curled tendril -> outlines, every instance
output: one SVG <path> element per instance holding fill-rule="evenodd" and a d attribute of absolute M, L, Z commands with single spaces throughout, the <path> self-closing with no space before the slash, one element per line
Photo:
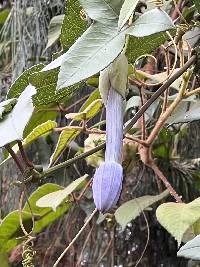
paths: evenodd
<path fill-rule="evenodd" d="M 35 254 L 36 256 L 36 252 L 33 248 L 33 241 L 29 239 L 25 242 L 24 241 L 22 256 L 23 259 L 22 262 L 23 267 L 34 267 L 34 263 L 33 262 Z"/>

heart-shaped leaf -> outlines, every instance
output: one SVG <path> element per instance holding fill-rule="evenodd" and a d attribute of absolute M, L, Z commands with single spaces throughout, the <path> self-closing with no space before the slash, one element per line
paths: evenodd
<path fill-rule="evenodd" d="M 193 201 L 187 204 L 181 203 L 171 203 L 173 202 L 163 204 L 159 206 L 156 212 L 156 215 L 158 220 L 163 227 L 178 241 L 178 246 L 181 243 L 183 236 L 187 229 L 200 219 L 200 198 L 198 198 Z"/>
<path fill-rule="evenodd" d="M 77 83 L 92 76 L 100 71 L 110 64 L 120 53 L 124 47 L 125 39 L 125 32 L 117 32 L 117 24 L 115 23 L 111 26 L 103 25 L 99 23 L 93 23 L 88 30 L 85 31 L 83 35 L 79 38 L 75 44 L 71 46 L 69 50 L 63 55 L 45 67 L 42 71 L 45 71 L 59 67 L 61 64 L 60 72 L 58 76 L 58 81 L 57 86 L 58 90 L 69 86 Z"/>
<path fill-rule="evenodd" d="M 129 222 L 133 220 L 138 216 L 139 216 L 144 209 L 150 206 L 156 202 L 162 199 L 168 195 L 169 194 L 168 190 L 165 190 L 164 192 L 159 195 L 154 196 L 150 196 L 150 195 L 140 197 L 129 201 L 123 204 L 117 209 L 115 213 L 115 217 L 117 221 L 121 226 L 123 230 L 124 230 L 126 226 Z"/>
<path fill-rule="evenodd" d="M 31 116 L 34 109 L 32 102 L 32 97 L 36 92 L 35 87 L 34 87 L 30 85 L 26 87 L 26 88 L 22 93 L 19 98 L 17 103 L 12 111 L 5 117 L 3 121 L 0 122 L 0 147 L 1 147 L 11 142 L 18 140 L 22 140 L 23 138 L 23 134 L 25 127 L 29 120 Z"/>
<path fill-rule="evenodd" d="M 132 35 L 136 37 L 142 37 L 165 31 L 172 29 L 175 27 L 171 19 L 167 13 L 160 9 L 156 8 L 147 12 L 142 15 L 134 22 L 132 26 L 127 29 L 126 33 Z"/>
<path fill-rule="evenodd" d="M 65 189 L 50 193 L 44 196 L 37 201 L 36 204 L 39 208 L 49 207 L 53 209 L 53 211 L 56 211 L 57 207 L 73 192 L 77 190 L 80 190 L 85 184 L 87 180 L 88 176 L 89 175 L 84 175 L 84 176 L 77 179 L 67 186 Z"/>
<path fill-rule="evenodd" d="M 180 248 L 177 254 L 178 257 L 183 257 L 188 258 L 194 260 L 200 260 L 200 234 L 193 239 L 189 241 L 183 246 Z"/>

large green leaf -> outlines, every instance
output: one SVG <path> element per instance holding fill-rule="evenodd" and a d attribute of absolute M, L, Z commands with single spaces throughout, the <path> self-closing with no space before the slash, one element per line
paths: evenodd
<path fill-rule="evenodd" d="M 8 252 L 17 245 L 23 241 L 15 238 L 20 237 L 24 235 L 20 225 L 19 218 L 19 213 L 17 210 L 8 214 L 2 221 L 0 225 L 0 253 L 3 253 Z M 31 214 L 29 213 L 23 212 L 22 215 L 23 223 L 25 228 L 28 232 L 31 231 L 32 227 L 32 223 Z"/>
<path fill-rule="evenodd" d="M 59 15 L 55 16 L 51 19 L 49 27 L 48 36 L 48 42 L 46 48 L 47 49 L 53 45 L 59 38 L 61 33 L 61 27 L 64 19 L 64 15 Z"/>
<path fill-rule="evenodd" d="M 153 196 L 148 196 L 150 195 L 140 197 L 129 201 L 123 204 L 117 209 L 115 213 L 115 217 L 117 221 L 122 227 L 123 231 L 129 222 L 133 220 L 138 216 L 139 216 L 144 209 L 150 206 L 156 202 L 162 199 L 168 195 L 169 194 L 168 190 L 165 190 L 164 192 L 159 195 Z"/>
<path fill-rule="evenodd" d="M 166 12 L 160 9 L 156 8 L 149 11 L 148 11 L 142 15 L 134 22 L 132 26 L 127 29 L 126 33 L 136 37 L 142 37 L 151 35 L 159 32 L 163 32 L 172 29 L 176 28 L 175 27 L 171 19 Z"/>
<path fill-rule="evenodd" d="M 122 50 L 124 46 L 125 38 L 125 32 L 118 32 L 117 29 L 116 24 L 112 26 L 103 25 L 99 23 L 94 23 L 77 41 L 64 55 L 62 59 L 60 71 L 58 78 L 57 88 L 60 89 L 67 87 L 87 78 L 97 73 L 103 69 L 107 66 L 119 55 Z M 55 67 L 53 62 L 51 66 L 51 63 L 48 68 Z"/>
<path fill-rule="evenodd" d="M 46 184 L 41 186 L 37 188 L 37 190 L 33 192 L 29 198 L 29 204 L 27 202 L 25 205 L 23 209 L 23 212 L 26 212 L 31 213 L 29 205 L 30 203 L 31 209 L 33 213 L 39 216 L 43 216 L 52 210 L 49 208 L 41 208 L 36 205 L 36 202 L 42 197 L 48 194 L 49 193 L 57 191 L 62 189 L 64 188 L 56 184 L 48 183 Z"/>
<path fill-rule="evenodd" d="M 200 219 L 200 198 L 198 198 L 193 201 L 187 204 L 183 203 L 166 203 L 159 206 L 156 212 L 156 215 L 158 220 L 163 227 L 171 234 L 173 235 L 178 242 L 179 246 L 181 242 L 184 234 L 192 225 Z"/>
<path fill-rule="evenodd" d="M 40 72 L 33 74 L 30 78 L 30 83 L 36 87 L 37 93 L 34 97 L 33 95 L 33 100 L 34 106 L 39 107 L 43 106 L 44 105 L 60 103 L 64 98 L 70 98 L 72 95 L 80 86 L 79 84 L 66 88 L 61 91 L 57 92 L 56 89 L 57 82 L 59 69 L 55 69 L 44 72 Z"/>
<path fill-rule="evenodd" d="M 139 1 L 140 0 L 125 0 L 122 6 L 120 13 L 118 24 L 119 29 L 122 29 L 123 27 L 129 19 L 133 13 Z"/>
<path fill-rule="evenodd" d="M 65 203 L 54 212 L 53 211 L 49 212 L 37 220 L 36 220 L 34 229 L 34 233 L 39 233 L 46 227 L 60 217 L 66 213 L 72 206 L 72 204 L 70 203 Z"/>
<path fill-rule="evenodd" d="M 52 155 L 50 159 L 50 165 L 55 162 L 63 151 L 71 141 L 75 139 L 80 132 L 81 131 L 77 129 L 72 127 L 66 127 L 65 130 L 62 131 L 59 137 L 59 139 L 56 146 L 55 150 Z"/>
<path fill-rule="evenodd" d="M 183 246 L 180 248 L 177 254 L 177 256 L 182 257 L 188 258 L 194 260 L 200 260 L 200 234 L 193 239 L 189 241 Z"/>
<path fill-rule="evenodd" d="M 95 100 L 81 112 L 77 113 L 72 113 L 66 114 L 66 118 L 68 119 L 72 119 L 77 121 L 84 120 L 88 120 L 92 118 L 100 111 L 103 106 L 103 103 L 101 99 L 97 99 Z"/>
<path fill-rule="evenodd" d="M 81 18 L 78 14 L 80 13 L 81 9 L 81 7 L 78 0 L 68 0 L 67 3 L 66 12 L 62 26 L 61 31 L 61 35 L 60 39 L 64 50 L 67 50 L 87 28 L 87 22 L 82 19 Z"/>
<path fill-rule="evenodd" d="M 169 38 L 167 34 L 165 33 L 157 33 L 152 35 L 143 37 L 138 37 L 130 36 L 127 49 L 126 52 L 126 54 L 129 60 L 129 62 L 135 62 L 140 56 L 152 53 L 154 50 L 162 44 L 164 44 L 167 39 Z"/>
<path fill-rule="evenodd" d="M 33 131 L 25 138 L 23 143 L 26 145 L 31 143 L 40 137 L 45 136 L 50 133 L 51 133 L 53 129 L 57 126 L 57 123 L 54 121 L 52 121 L 48 120 L 48 121 L 40 125 L 33 129 Z"/>
<path fill-rule="evenodd" d="M 38 64 L 24 71 L 14 82 L 11 86 L 8 92 L 7 97 L 8 98 L 18 98 L 20 95 L 25 89 L 29 84 L 29 78 L 33 73 L 37 73 L 38 72 L 44 68 L 44 64 Z"/>
<path fill-rule="evenodd" d="M 8 114 L 10 112 L 11 112 L 17 102 L 17 99 L 15 98 L 11 99 L 9 99 L 1 102 L 0 105 L 0 120 L 2 120 L 4 116 Z"/>
<path fill-rule="evenodd" d="M 1 147 L 9 143 L 17 140 L 21 140 L 23 139 L 23 135 L 24 129 L 28 122 L 32 114 L 34 108 L 32 102 L 32 95 L 36 93 L 35 87 L 29 85 L 22 93 L 19 98 L 17 103 L 12 111 L 5 117 L 3 121 L 0 122 L 0 147 Z"/>
<path fill-rule="evenodd" d="M 57 207 L 62 204 L 64 200 L 73 192 L 77 190 L 80 190 L 85 184 L 87 180 L 88 176 L 89 175 L 84 175 L 84 176 L 77 179 L 68 185 L 65 189 L 56 191 L 57 192 L 50 193 L 46 195 L 39 199 L 36 203 L 37 206 L 43 208 L 49 207 L 52 208 L 53 211 L 56 211 Z"/>

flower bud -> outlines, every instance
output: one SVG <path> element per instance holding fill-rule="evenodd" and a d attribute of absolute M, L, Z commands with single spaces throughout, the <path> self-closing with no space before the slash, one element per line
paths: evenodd
<path fill-rule="evenodd" d="M 94 202 L 98 210 L 99 210 L 103 213 L 104 213 L 110 209 L 114 206 L 115 206 L 118 200 L 122 189 L 123 171 L 122 167 L 119 163 L 113 162 L 103 162 L 105 163 L 101 163 L 100 167 L 96 170 L 93 180 L 93 186 L 92 184 Z"/>

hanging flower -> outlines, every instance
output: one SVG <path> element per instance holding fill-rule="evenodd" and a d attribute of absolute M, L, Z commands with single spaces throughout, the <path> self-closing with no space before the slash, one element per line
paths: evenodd
<path fill-rule="evenodd" d="M 99 167 L 96 171 L 93 180 L 93 187 L 92 185 L 94 201 L 96 206 L 102 213 L 106 212 L 114 206 L 115 206 L 119 198 L 122 188 L 123 174 L 123 170 L 121 165 L 122 159 L 123 137 L 123 96 L 125 93 L 127 79 L 127 75 L 128 65 L 126 57 L 123 55 L 121 55 L 118 60 L 109 67 L 103 74 L 104 81 L 103 85 L 104 85 L 103 91 L 100 90 L 103 96 L 104 101 L 106 105 L 106 143 L 105 162 L 101 163 Z M 121 88 L 124 88 L 122 95 L 121 92 Z M 105 83 L 107 87 L 110 87 L 105 89 Z M 120 73 L 119 68 L 122 68 Z M 124 69 L 124 63 L 126 67 Z"/>

